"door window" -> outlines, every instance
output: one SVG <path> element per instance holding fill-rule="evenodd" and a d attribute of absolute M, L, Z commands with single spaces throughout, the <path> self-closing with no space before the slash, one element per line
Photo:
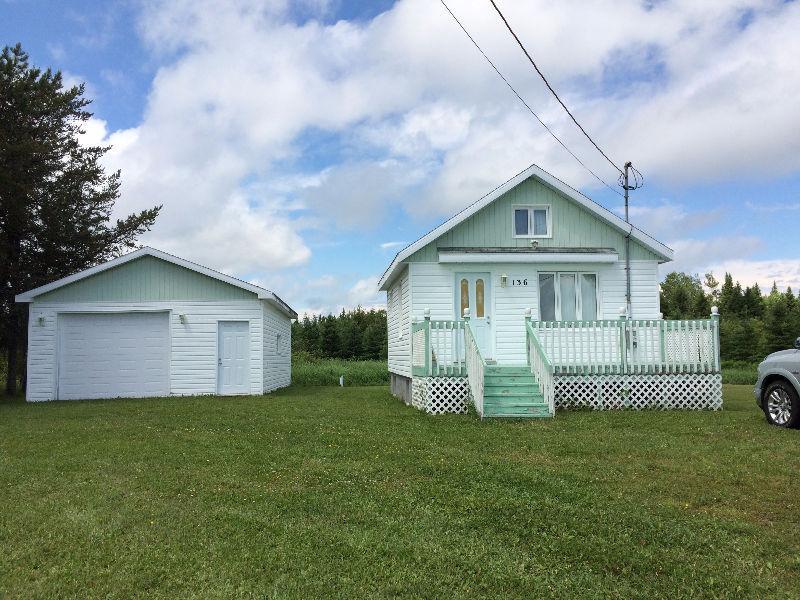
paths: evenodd
<path fill-rule="evenodd" d="M 484 289 L 485 285 L 483 279 L 480 278 L 476 280 L 475 291 L 476 289 L 476 318 L 483 318 L 485 315 L 485 304 Z"/>
<path fill-rule="evenodd" d="M 464 316 L 465 309 L 469 308 L 469 284 L 467 278 L 462 278 L 460 284 L 460 311 L 459 318 Z"/>

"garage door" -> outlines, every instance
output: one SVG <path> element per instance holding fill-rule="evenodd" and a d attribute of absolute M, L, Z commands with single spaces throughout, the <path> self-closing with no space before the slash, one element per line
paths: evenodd
<path fill-rule="evenodd" d="M 108 313 L 104 314 L 59 314 L 59 348 L 58 399 L 81 399 L 162 396 L 169 394 L 169 322 L 167 313 Z"/>

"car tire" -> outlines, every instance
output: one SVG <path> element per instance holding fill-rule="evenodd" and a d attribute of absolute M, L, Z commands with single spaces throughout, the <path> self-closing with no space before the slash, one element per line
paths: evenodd
<path fill-rule="evenodd" d="M 768 385 L 763 396 L 763 411 L 768 422 L 773 425 L 786 428 L 795 428 L 800 427 L 800 400 L 794 387 L 786 381 L 778 380 Z"/>

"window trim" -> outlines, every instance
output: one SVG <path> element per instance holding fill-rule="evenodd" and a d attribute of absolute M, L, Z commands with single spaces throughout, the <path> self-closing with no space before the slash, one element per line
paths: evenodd
<path fill-rule="evenodd" d="M 596 319 L 593 321 L 602 320 L 600 307 L 601 307 L 600 279 L 598 271 L 538 271 L 536 275 L 537 289 L 537 316 L 541 321 L 541 302 L 540 275 L 554 275 L 555 313 L 556 321 L 562 321 L 561 308 L 561 294 L 560 277 L 562 274 L 567 275 L 574 275 L 576 280 L 576 314 L 583 316 L 583 296 L 581 289 L 584 275 L 594 275 L 596 286 L 595 292 L 596 310 Z M 585 321 L 582 318 L 575 321 Z"/>
<path fill-rule="evenodd" d="M 550 204 L 519 204 L 517 205 L 512 205 L 511 216 L 512 234 L 514 238 L 521 239 L 552 239 L 552 208 Z M 547 231 L 547 235 L 535 235 L 533 232 L 533 218 L 534 210 L 542 210 L 546 210 Z M 516 210 L 528 210 L 528 233 L 525 235 L 516 235 L 516 225 L 515 214 Z"/>

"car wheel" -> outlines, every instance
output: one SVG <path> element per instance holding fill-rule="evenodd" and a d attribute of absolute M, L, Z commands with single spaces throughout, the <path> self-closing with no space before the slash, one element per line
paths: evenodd
<path fill-rule="evenodd" d="M 777 381 L 770 384 L 767 388 L 764 394 L 763 409 L 767 420 L 770 424 L 782 427 L 798 427 L 800 424 L 800 402 L 796 391 L 788 382 L 782 381 Z"/>

